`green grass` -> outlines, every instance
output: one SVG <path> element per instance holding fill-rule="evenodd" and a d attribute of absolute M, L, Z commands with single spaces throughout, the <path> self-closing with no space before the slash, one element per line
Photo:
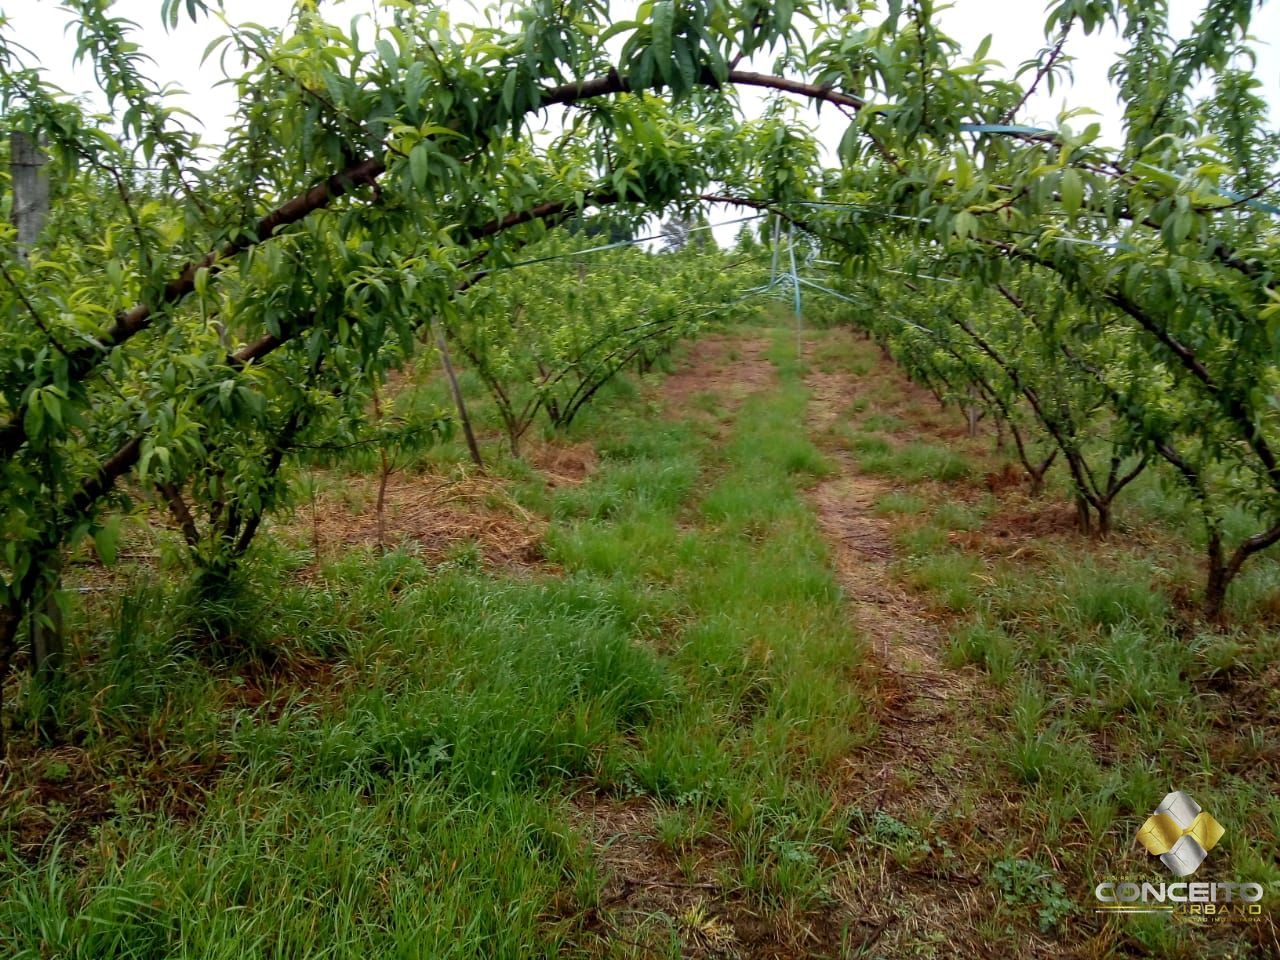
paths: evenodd
<path fill-rule="evenodd" d="M 886 477 L 894 489 L 874 507 L 892 528 L 897 573 L 945 635 L 947 665 L 976 671 L 979 726 L 950 728 L 936 763 L 957 794 L 943 809 L 887 810 L 881 795 L 922 774 L 908 763 L 883 783 L 845 782 L 850 759 L 893 768 L 892 737 L 878 740 L 876 690 L 864 681 L 864 643 L 850 628 L 824 542 L 802 492 L 834 469 L 801 429 L 809 401 L 791 330 L 777 331 L 770 352 L 778 382 L 737 405 L 698 400 L 691 420 L 668 419 L 639 386 L 621 379 L 568 432 L 596 447 L 600 467 L 582 484 L 552 487 L 527 463 L 495 456 L 489 471 L 524 508 L 547 518 L 546 568 L 495 574 L 470 543 L 432 564 L 411 552 L 354 551 L 313 568 L 308 552 L 265 537 L 227 597 L 198 599 L 183 587 L 181 565 L 162 543 L 159 571 L 138 570 L 116 603 L 95 595 L 72 611 L 72 671 L 55 708 L 72 749 L 33 752 L 28 768 L 13 771 L 0 821 L 0 956 L 96 958 L 688 956 L 732 909 L 752 928 L 805 932 L 840 914 L 850 957 L 865 930 L 832 905 L 838 891 L 945 883 L 958 874 L 996 905 L 972 921 L 987 943 L 1014 942 L 1016 927 L 1064 944 L 1084 943 L 1095 929 L 1087 893 L 1099 876 L 1152 873 L 1132 831 L 1169 788 L 1186 789 L 1229 828 L 1205 877 L 1257 879 L 1276 890 L 1280 802 L 1274 790 L 1277 637 L 1241 614 L 1267 609 L 1278 567 L 1263 557 L 1233 592 L 1234 630 L 1211 633 L 1184 619 L 1177 596 L 1197 575 L 1183 507 L 1153 480 L 1136 484 L 1124 529 L 1150 529 L 1157 545 L 1058 539 L 986 558 L 963 546 L 997 505 L 965 481 L 986 468 L 938 442 L 900 444 L 844 425 L 833 432 L 859 469 Z M 606 897 L 615 838 L 652 850 L 696 904 L 638 914 Z M 1250 956 L 1239 942 L 1154 918 L 1128 917 L 1097 946 L 1099 955 Z M 872 370 L 868 347 L 817 334 L 806 342 L 806 362 L 818 370 Z M 594 804 L 634 812 L 637 833 L 590 842 Z M 894 941 L 909 955 L 947 956 L 946 932 L 925 929 Z M 399 402 L 416 417 L 447 401 L 434 381 Z M 456 438 L 413 462 L 450 466 L 466 456 Z M 231 660 L 208 637 L 211 627 L 232 632 L 246 652 Z M 493 412 L 481 398 L 473 412 L 494 437 Z M 898 421 L 879 413 L 861 425 L 898 431 Z M 820 953 L 800 932 L 786 949 Z"/>
<path fill-rule="evenodd" d="M 892 476 L 895 480 L 909 482 L 928 480 L 947 482 L 962 479 L 973 471 L 964 456 L 944 446 L 917 441 L 911 442 L 897 449 L 891 449 L 885 441 L 876 442 L 879 438 L 869 437 L 853 441 L 853 451 L 859 455 L 857 462 L 861 469 L 872 474 Z"/>
<path fill-rule="evenodd" d="M 927 501 L 919 495 L 900 491 L 894 491 L 882 497 L 877 503 L 875 509 L 876 513 L 882 515 L 912 515 L 921 513 L 927 509 L 928 505 Z"/>
<path fill-rule="evenodd" d="M 1265 741 L 1276 733 L 1274 705 L 1263 678 L 1280 649 L 1275 633 L 1243 624 L 1222 635 L 1187 623 L 1169 598 L 1179 589 L 1187 592 L 1200 572 L 1185 560 L 1174 532 L 1166 532 L 1154 547 L 1128 543 L 1122 532 L 1104 546 L 1084 539 L 1039 546 L 1031 559 L 986 560 L 947 544 L 947 531 L 978 528 L 990 504 L 967 506 L 930 482 L 935 471 L 900 469 L 906 459 L 893 453 L 877 464 L 902 484 L 889 503 L 911 509 L 883 509 L 900 524 L 894 539 L 905 554 L 899 566 L 905 580 L 952 618 L 946 656 L 951 667 L 975 666 L 982 672 L 990 727 L 970 749 L 977 762 L 1013 801 L 1011 843 L 1002 860 L 980 867 L 1000 894 L 1000 911 L 1061 932 L 1096 877 L 1129 874 L 1151 879 L 1146 853 L 1132 842 L 1132 833 L 1169 789 L 1187 789 L 1205 808 L 1230 819 L 1227 838 L 1212 853 L 1212 877 L 1252 878 L 1274 890 L 1280 882 L 1280 809 Z M 1213 931 L 1214 948 L 1192 927 L 1148 918 L 1113 920 L 1136 954 L 1188 958 L 1227 947 L 1232 931 Z M 1144 522 L 1160 524 L 1161 501 L 1147 488 L 1135 509 Z M 1242 601 L 1259 605 L 1272 571 L 1262 562 L 1257 586 Z M 1051 872 L 1025 855 L 1035 849 L 1055 850 L 1056 866 Z"/>
<path fill-rule="evenodd" d="M 256 658 L 232 664 L 207 657 L 194 624 L 207 614 L 169 577 L 131 588 L 108 624 L 81 623 L 73 686 L 59 702 L 65 727 L 88 751 L 75 766 L 51 759 L 36 780 L 106 789 L 115 800 L 106 812 L 8 807 L 3 821 L 14 844 L 39 816 L 65 817 L 76 829 L 37 848 L 0 849 L 0 955 L 27 958 L 326 956 L 504 957 L 598 954 L 588 919 L 599 905 L 608 866 L 586 840 L 570 797 L 585 792 L 654 804 L 654 834 L 695 872 L 697 846 L 714 834 L 730 846 L 717 881 L 757 916 L 800 916 L 825 904 L 831 862 L 850 825 L 820 785 L 845 755 L 876 731 L 854 680 L 863 646 L 847 625 L 821 537 L 798 491 L 832 468 L 798 429 L 808 401 L 789 335 L 773 345 L 781 386 L 745 400 L 725 441 L 714 445 L 691 423 L 666 420 L 637 392 L 620 386 L 573 429 L 596 443 L 601 466 L 584 484 L 551 492 L 517 462 L 495 463 L 526 507 L 551 514 L 545 552 L 558 573 L 496 577 L 465 544 L 435 566 L 408 552 L 354 551 L 297 580 L 309 557 L 264 540 L 222 614 L 253 643 Z M 633 929 L 654 953 L 680 952 L 688 917 Z M 185 790 L 182 780 L 199 769 L 205 792 Z"/>
<path fill-rule="evenodd" d="M 905 421 L 896 416 L 889 414 L 876 413 L 864 417 L 861 422 L 861 429 L 870 432 L 893 432 L 904 429 L 907 425 Z"/>

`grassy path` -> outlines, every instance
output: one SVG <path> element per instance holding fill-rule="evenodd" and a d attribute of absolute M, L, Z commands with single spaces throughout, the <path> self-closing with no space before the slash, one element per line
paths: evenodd
<path fill-rule="evenodd" d="M 854 805 L 875 808 L 872 827 L 854 846 L 864 915 L 880 917 L 883 927 L 861 956 L 1175 957 L 1280 955 L 1274 908 L 1247 925 L 1174 922 L 1166 915 L 1098 918 L 1091 890 L 1100 879 L 1167 880 L 1133 839 L 1133 833 L 1168 789 L 1183 788 L 1230 816 L 1237 835 L 1214 853 L 1206 880 L 1250 878 L 1277 892 L 1278 754 L 1267 745 L 1280 731 L 1280 700 L 1262 690 L 1274 673 L 1277 633 L 1258 623 L 1225 635 L 1201 630 L 1166 601 L 1197 575 L 1177 509 L 1153 482 L 1136 490 L 1121 531 L 1105 544 L 1081 536 L 1072 528 L 1064 490 L 1037 499 L 1010 485 L 1008 461 L 991 450 L 991 437 L 967 438 L 959 413 L 940 411 L 931 396 L 909 383 L 872 346 L 841 330 L 812 337 L 806 381 L 812 391 L 807 427 L 837 472 L 809 493 L 856 623 L 867 635 L 880 737 L 850 757 Z M 1256 593 L 1239 599 L 1244 620 L 1268 616 Z M 866 847 L 888 849 L 890 857 L 864 856 Z M 893 822 L 878 830 L 876 816 Z"/>
<path fill-rule="evenodd" d="M 831 468 L 795 426 L 803 417 L 807 398 L 785 338 L 737 342 L 662 386 L 663 405 L 669 419 L 648 427 L 657 434 L 688 430 L 688 413 L 707 440 L 692 496 L 669 512 L 645 503 L 623 522 L 627 549 L 596 570 L 612 579 L 638 573 L 649 583 L 668 583 L 680 612 L 678 626 L 660 640 L 684 691 L 680 704 L 637 734 L 617 758 L 621 782 L 592 786 L 575 801 L 588 836 L 594 840 L 606 876 L 596 948 L 611 956 L 774 956 L 833 955 L 858 929 L 841 927 L 841 907 L 831 893 L 831 870 L 851 836 L 847 812 L 826 789 L 846 755 L 875 731 L 855 684 L 863 653 L 860 639 L 848 629 L 818 530 L 798 491 Z M 576 552 L 555 554 L 571 569 L 584 558 L 595 563 L 602 544 L 617 545 L 619 528 L 612 524 L 584 525 L 570 538 Z M 656 460 L 646 465 L 654 477 L 668 473 L 675 464 Z M 777 370 L 760 369 L 767 350 Z"/>
<path fill-rule="evenodd" d="M 890 476 L 863 472 L 850 445 L 840 442 L 851 424 L 879 398 L 865 384 L 865 360 L 826 337 L 814 346 L 824 351 L 804 379 L 812 394 L 805 425 L 836 469 L 807 495 L 829 547 L 853 626 L 867 639 L 880 729 L 876 740 L 847 758 L 847 801 L 869 818 L 877 838 L 857 861 L 869 880 L 855 884 L 859 914 L 874 921 L 874 945 L 869 938 L 862 946 L 867 955 L 928 955 L 939 948 L 979 957 L 990 947 L 991 932 L 973 921 L 996 911 L 993 893 L 969 867 L 961 867 L 955 852 L 967 844 L 987 805 L 968 741 L 978 736 L 984 696 L 980 680 L 971 668 L 955 669 L 946 662 L 947 631 L 928 615 L 925 604 L 903 586 L 893 564 L 900 552 L 893 539 L 893 519 L 880 505 L 896 493 Z M 1022 957 L 1043 953 L 1044 948 L 1015 928 L 1002 935 L 1003 948 Z"/>
<path fill-rule="evenodd" d="M 572 474 L 511 462 L 467 489 L 491 527 L 503 509 L 542 544 L 515 564 L 501 550 L 373 551 L 353 545 L 329 563 L 280 546 L 255 559 L 256 589 L 243 613 L 274 658 L 240 673 L 200 659 L 185 640 L 173 590 L 147 570 L 111 624 L 86 635 L 85 685 L 67 701 L 77 746 L 34 757 L 30 769 L 6 782 L 0 848 L 0 957 L 49 958 L 643 958 L 1268 956 L 1275 925 L 1202 932 L 1130 917 L 1102 926 L 1087 908 L 1093 876 L 1148 868 L 1129 826 L 1172 781 L 1188 788 L 1232 826 L 1214 865 L 1276 881 L 1273 646 L 1178 634 L 1152 593 L 1147 544 L 1095 546 L 1053 526 L 1055 505 L 988 490 L 986 442 L 967 440 L 868 346 L 839 331 L 811 332 L 801 366 L 790 333 L 747 329 L 696 344 L 668 378 L 617 388 L 576 426 Z M 445 487 L 437 476 L 400 476 L 407 505 Z"/>

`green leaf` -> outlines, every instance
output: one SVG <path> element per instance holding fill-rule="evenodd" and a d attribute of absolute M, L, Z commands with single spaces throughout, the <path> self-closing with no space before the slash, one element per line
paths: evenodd
<path fill-rule="evenodd" d="M 508 115 L 514 113 L 514 100 L 518 78 L 518 70 L 512 70 L 506 77 L 504 82 L 501 100 L 503 106 Z"/>
<path fill-rule="evenodd" d="M 375 45 L 378 51 L 380 58 L 389 71 L 396 72 L 399 66 L 400 57 L 395 45 L 385 38 L 380 38 Z"/>
<path fill-rule="evenodd" d="M 674 48 L 680 83 L 678 86 L 673 84 L 676 93 L 683 94 L 692 90 L 696 80 L 696 69 L 693 57 L 689 49 L 689 43 L 680 37 Z"/>
<path fill-rule="evenodd" d="M 35 390 L 30 395 L 24 417 L 24 429 L 29 438 L 37 438 L 41 435 L 44 423 L 43 396 L 41 390 Z"/>
<path fill-rule="evenodd" d="M 103 564 L 110 566 L 115 565 L 118 557 L 118 549 L 121 531 L 120 517 L 112 517 L 94 531 L 93 538 L 96 551 Z"/>
<path fill-rule="evenodd" d="M 657 70 L 662 79 L 669 83 L 672 73 L 674 6 L 670 0 L 662 0 L 654 4 L 652 20 L 652 37 L 651 44 Z"/>
<path fill-rule="evenodd" d="M 425 190 L 429 175 L 429 157 L 431 149 L 430 144 L 425 141 L 420 141 L 411 149 L 409 156 L 410 178 L 415 189 L 419 191 Z"/>
<path fill-rule="evenodd" d="M 1060 185 L 1061 202 L 1066 213 L 1073 218 L 1077 215 L 1081 207 L 1083 198 L 1083 185 L 1079 172 L 1073 168 L 1067 168 L 1062 173 Z"/>

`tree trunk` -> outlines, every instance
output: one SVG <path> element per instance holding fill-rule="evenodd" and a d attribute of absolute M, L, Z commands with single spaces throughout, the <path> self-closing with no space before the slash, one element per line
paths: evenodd
<path fill-rule="evenodd" d="M 0 765 L 5 764 L 7 757 L 7 743 L 4 726 L 4 682 L 8 677 L 13 656 L 16 646 L 16 634 L 21 617 L 17 610 L 4 607 L 0 609 Z"/>
<path fill-rule="evenodd" d="M 522 434 L 522 431 L 518 429 L 515 420 L 509 417 L 504 417 L 504 422 L 506 426 L 511 453 L 513 458 L 520 458 L 519 445 Z"/>
<path fill-rule="evenodd" d="M 156 487 L 165 500 L 181 531 L 185 540 L 192 551 L 198 550 L 200 543 L 200 535 L 193 516 L 183 497 L 180 489 L 172 483 L 160 483 Z"/>
<path fill-rule="evenodd" d="M 391 472 L 385 450 L 380 450 L 381 462 L 381 468 L 376 506 L 377 528 L 377 542 L 379 553 L 386 553 L 385 503 L 386 493 L 389 477 Z"/>
<path fill-rule="evenodd" d="M 1024 461 L 1024 465 L 1031 479 L 1031 488 L 1030 492 L 1033 497 L 1039 497 L 1044 493 L 1045 479 L 1048 471 L 1056 460 L 1059 451 L 1053 450 L 1048 457 L 1036 467 Z"/>
<path fill-rule="evenodd" d="M 63 615 L 56 596 L 61 581 L 60 568 L 54 575 L 50 584 L 49 593 L 41 609 L 32 611 L 29 619 L 28 632 L 30 647 L 33 683 L 40 696 L 39 711 L 36 721 L 37 734 L 43 745 L 55 745 L 59 739 L 55 702 L 62 683 L 65 657 Z"/>
<path fill-rule="evenodd" d="M 463 429 L 470 455 L 476 467 L 483 471 L 484 465 L 481 454 L 464 401 L 463 395 L 452 364 L 446 338 L 442 329 L 429 319 L 429 326 L 433 329 L 437 346 L 441 357 L 442 367 L 448 381 Z"/>
<path fill-rule="evenodd" d="M 1094 535 L 1099 539 L 1107 539 L 1111 531 L 1111 498 L 1101 499 L 1094 503 L 1094 507 L 1097 514 L 1097 521 Z"/>
<path fill-rule="evenodd" d="M 1090 514 L 1090 506 L 1088 501 L 1083 494 L 1077 493 L 1075 497 L 1075 503 L 1078 523 L 1080 531 L 1085 534 L 1090 534 L 1092 529 Z"/>
<path fill-rule="evenodd" d="M 320 559 L 320 538 L 317 507 L 317 493 L 315 473 L 314 469 L 309 469 L 310 500 L 311 512 L 313 553 L 317 565 Z"/>
<path fill-rule="evenodd" d="M 1227 566 L 1225 561 L 1221 529 L 1212 524 L 1209 533 L 1207 551 L 1207 578 L 1203 606 L 1203 612 L 1205 619 L 1212 623 L 1221 624 L 1224 618 L 1226 593 L 1228 585 Z"/>

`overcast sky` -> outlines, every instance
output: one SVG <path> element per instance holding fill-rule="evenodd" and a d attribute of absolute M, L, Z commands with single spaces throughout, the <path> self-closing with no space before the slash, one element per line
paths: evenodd
<path fill-rule="evenodd" d="M 161 0 L 116 0 L 115 13 L 139 24 L 138 41 L 155 62 L 150 72 L 154 81 L 177 84 L 188 93 L 182 105 L 202 120 L 205 140 L 220 141 L 234 105 L 230 88 L 216 86 L 221 78 L 216 59 L 201 67 L 200 55 L 220 24 L 205 22 L 194 25 L 184 18 L 175 32 L 168 33 L 160 21 Z M 942 27 L 971 53 L 989 32 L 993 38 L 989 56 L 1002 61 L 1009 74 L 1047 44 L 1044 37 L 1045 5 L 1037 0 L 958 0 L 940 15 Z M 1072 83 L 1036 95 L 1024 111 L 1021 121 L 1052 123 L 1063 106 L 1087 106 L 1099 112 L 1106 140 L 1120 140 L 1120 111 L 1106 75 L 1119 47 L 1119 39 L 1110 31 L 1088 37 L 1074 33 L 1067 49 L 1074 59 Z M 28 48 L 53 81 L 72 93 L 87 95 L 92 103 L 102 104 L 89 66 L 71 67 L 74 38 L 65 31 L 70 17 L 54 0 L 0 0 L 0 12 L 9 19 L 9 37 Z M 1257 70 L 1272 111 L 1273 123 L 1280 123 L 1280 0 L 1271 0 L 1255 16 L 1253 28 L 1259 57 Z M 250 21 L 271 25 L 283 24 L 291 8 L 291 0 L 224 0 L 227 17 L 234 22 Z M 1175 36 L 1186 36 L 1202 3 L 1196 0 L 1169 0 Z M 346 0 L 324 4 L 329 18 L 344 25 L 353 14 L 372 9 L 372 0 Z M 845 122 L 836 111 L 825 111 L 815 123 L 825 144 L 835 145 L 844 131 Z M 455 22 L 479 20 L 472 3 L 449 0 Z M 762 101 L 758 91 L 745 91 L 742 101 L 749 112 Z M 630 13 L 635 2 L 614 2 L 613 9 Z M 755 69 L 769 69 L 768 57 L 754 63 Z"/>

